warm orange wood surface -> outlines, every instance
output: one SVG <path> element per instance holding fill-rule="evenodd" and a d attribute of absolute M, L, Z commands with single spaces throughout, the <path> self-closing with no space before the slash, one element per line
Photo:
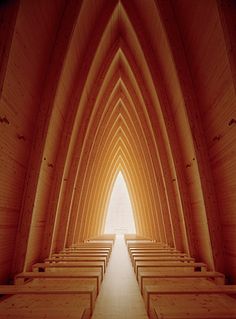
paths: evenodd
<path fill-rule="evenodd" d="M 116 0 L 78 1 L 74 0 L 36 1 L 5 1 L 0 6 L 0 170 L 0 283 L 6 283 L 12 280 L 17 273 L 30 270 L 31 265 L 80 242 L 84 247 L 90 243 L 81 243 L 91 237 L 94 246 L 105 228 L 106 212 L 111 192 L 118 172 L 122 172 L 130 194 L 137 234 L 126 237 L 133 241 L 147 238 L 184 253 L 208 265 L 209 270 L 223 272 L 231 283 L 236 283 L 236 66 L 235 40 L 236 36 L 236 6 L 233 0 L 222 1 L 154 0 L 145 1 L 133 0 Z M 102 236 L 103 245 L 112 246 L 114 237 Z"/>

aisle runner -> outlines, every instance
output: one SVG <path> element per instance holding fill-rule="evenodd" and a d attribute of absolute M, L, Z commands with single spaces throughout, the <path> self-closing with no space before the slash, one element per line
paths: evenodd
<path fill-rule="evenodd" d="M 94 313 L 91 319 L 148 319 L 148 318 L 135 276 L 128 254 L 127 248 L 124 241 L 123 236 L 118 236 L 118 234 L 113 248 L 112 253 L 102 286 L 96 302 Z"/>

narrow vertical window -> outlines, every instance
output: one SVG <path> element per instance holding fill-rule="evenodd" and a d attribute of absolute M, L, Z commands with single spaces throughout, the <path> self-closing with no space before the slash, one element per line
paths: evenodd
<path fill-rule="evenodd" d="M 120 171 L 118 174 L 111 193 L 110 201 L 108 206 L 106 222 L 105 227 L 105 233 L 113 233 L 117 234 L 132 233 L 136 233 L 133 212 L 131 202 L 129 194 L 126 183 L 123 176 Z"/>

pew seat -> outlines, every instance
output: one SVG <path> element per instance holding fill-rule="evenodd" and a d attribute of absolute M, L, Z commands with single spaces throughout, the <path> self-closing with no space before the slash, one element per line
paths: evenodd
<path fill-rule="evenodd" d="M 136 262 L 143 261 L 157 261 L 164 262 L 162 261 L 171 262 L 176 261 L 176 262 L 180 261 L 186 263 L 192 263 L 195 261 L 194 258 L 187 257 L 169 256 L 162 256 L 164 257 L 156 256 L 135 256 L 131 258 L 134 267 L 136 264 Z"/>
<path fill-rule="evenodd" d="M 116 239 L 116 234 L 103 234 L 98 236 L 97 236 L 84 240 L 84 242 L 99 241 L 112 241 L 114 243 Z"/>
<path fill-rule="evenodd" d="M 180 258 L 189 257 L 188 255 L 184 253 L 174 252 L 161 252 L 161 253 L 157 251 L 150 251 L 145 252 L 146 251 L 142 252 L 133 252 L 132 251 L 131 258 L 136 257 L 154 256 L 161 257 L 178 257 Z"/>
<path fill-rule="evenodd" d="M 190 294 L 192 295 L 185 294 L 181 295 L 177 294 L 153 295 L 151 296 L 150 301 L 149 318 L 152 319 L 236 319 L 236 304 L 235 299 L 225 294 L 213 294 L 204 293 L 200 294 Z"/>
<path fill-rule="evenodd" d="M 79 252 L 67 253 L 55 253 L 50 256 L 54 258 L 71 257 L 85 257 L 83 256 L 105 257 L 108 259 L 109 259 L 109 253 L 105 251 L 104 252 L 100 252 L 82 251 L 77 251 Z"/>
<path fill-rule="evenodd" d="M 87 285 L 72 287 L 67 284 L 63 284 L 63 286 L 38 285 L 31 285 L 28 284 L 24 285 L 0 285 L 0 293 L 2 296 L 0 304 L 0 319 L 12 318 L 17 319 L 47 318 L 54 319 L 58 318 L 62 319 L 67 318 L 76 319 L 80 318 L 82 319 L 89 318 L 92 313 L 94 305 L 94 296 L 96 293 L 94 285 L 89 286 Z"/>
<path fill-rule="evenodd" d="M 103 280 L 104 272 L 105 272 L 104 263 L 95 261 L 91 261 L 89 262 L 74 262 L 54 263 L 37 263 L 32 266 L 32 270 L 34 271 L 43 272 L 53 271 L 58 270 L 65 271 L 71 270 L 69 271 L 85 270 L 89 271 L 89 269 L 96 270 L 96 269 L 101 271 L 102 280 Z"/>
<path fill-rule="evenodd" d="M 142 294 L 143 290 L 143 286 L 145 282 L 147 284 L 146 278 L 147 279 L 154 279 L 156 278 L 158 280 L 164 278 L 178 278 L 183 281 L 186 279 L 191 278 L 197 278 L 195 279 L 201 278 L 205 278 L 209 280 L 213 281 L 217 284 L 219 284 L 223 285 L 225 282 L 225 277 L 222 273 L 216 272 L 190 272 L 182 271 L 176 272 L 175 270 L 163 271 L 151 271 L 143 270 L 145 271 L 140 271 L 138 277 L 138 281 L 140 288 Z"/>
<path fill-rule="evenodd" d="M 89 255 L 87 256 L 79 256 L 73 257 L 69 256 L 58 258 L 53 257 L 44 259 L 44 262 L 52 263 L 56 263 L 73 262 L 85 262 L 96 261 L 100 261 L 104 263 L 104 269 L 106 269 L 107 261 L 106 257 L 95 256 L 91 256 Z"/>
<path fill-rule="evenodd" d="M 159 305 L 159 296 L 171 295 L 173 298 L 180 295 L 183 297 L 203 295 L 207 296 L 208 295 L 223 295 L 223 299 L 225 295 L 236 295 L 236 285 L 217 285 L 212 282 L 206 280 L 197 282 L 197 281 L 193 282 L 190 284 L 186 283 L 185 281 L 177 284 L 176 282 L 170 283 L 165 282 L 163 278 L 158 284 L 152 285 L 147 285 L 143 287 L 143 296 L 146 308 L 149 315 L 150 315 L 151 302 L 154 297 Z M 207 313 L 207 307 L 212 306 L 206 302 L 205 305 L 205 313 Z M 235 300 L 233 297 L 232 299 L 234 302 L 236 308 Z"/>
<path fill-rule="evenodd" d="M 140 271 L 149 268 L 150 271 L 154 269 L 155 270 L 175 270 L 177 271 L 181 270 L 192 271 L 198 270 L 196 271 L 206 271 L 207 267 L 205 263 L 196 263 L 190 262 L 192 263 L 177 261 L 162 261 L 164 262 L 156 261 L 137 261 L 135 267 L 135 271 L 137 279 L 138 279 L 139 270 Z"/>
<path fill-rule="evenodd" d="M 80 278 L 88 279 L 93 277 L 96 281 L 97 292 L 99 293 L 102 278 L 101 275 L 101 271 L 81 271 L 77 270 L 76 272 L 69 272 L 71 271 L 64 272 L 60 271 L 52 272 L 23 272 L 15 276 L 15 285 L 21 285 L 30 282 L 34 279 L 67 279 L 72 279 L 72 280 Z"/>

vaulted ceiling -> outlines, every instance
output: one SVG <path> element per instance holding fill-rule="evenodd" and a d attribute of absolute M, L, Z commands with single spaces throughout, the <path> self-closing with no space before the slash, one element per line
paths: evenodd
<path fill-rule="evenodd" d="M 7 1 L 1 7 L 0 55 L 2 59 L 0 71 L 1 101 L 0 119 L 1 141 L 1 173 L 0 224 L 1 230 L 0 245 L 3 252 L 0 258 L 1 282 L 8 280 L 12 273 L 29 268 L 33 262 L 65 247 L 104 232 L 108 201 L 117 175 L 120 170 L 126 181 L 131 198 L 137 233 L 167 243 L 207 263 L 210 268 L 225 272 L 231 281 L 236 280 L 236 157 L 235 32 L 236 10 L 234 1 L 179 0 L 175 1 L 157 0 L 79 0 L 23 1 Z"/>

